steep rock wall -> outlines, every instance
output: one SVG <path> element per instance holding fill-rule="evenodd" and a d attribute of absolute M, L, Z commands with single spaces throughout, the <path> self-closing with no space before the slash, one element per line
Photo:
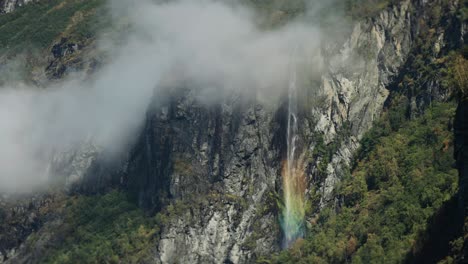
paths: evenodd
<path fill-rule="evenodd" d="M 281 104 L 270 105 L 235 97 L 227 99 L 215 106 L 206 107 L 197 100 L 193 90 L 183 92 L 149 112 L 146 126 L 130 161 L 125 182 L 143 207 L 158 211 L 162 208 L 168 216 L 157 250 L 159 263 L 249 263 L 259 256 L 268 254 L 279 249 L 281 238 L 277 202 L 281 200 L 281 162 L 284 156 L 286 113 Z M 404 1 L 399 5 L 382 12 L 378 17 L 356 24 L 349 38 L 343 45 L 325 44 L 322 53 L 326 68 L 317 87 L 305 86 L 300 91 L 302 97 L 307 98 L 301 107 L 299 131 L 307 158 L 306 168 L 309 184 L 307 195 L 312 202 L 317 202 L 323 207 L 334 203 L 333 189 L 359 145 L 359 140 L 379 115 L 389 93 L 386 88 L 404 63 L 412 45 L 413 24 L 411 1 Z M 320 144 L 330 149 L 335 146 L 329 158 L 316 150 Z"/>
<path fill-rule="evenodd" d="M 339 145 L 338 150 L 332 154 L 331 160 L 326 167 L 326 176 L 323 182 L 312 182 L 320 185 L 322 194 L 321 207 L 329 204 L 334 198 L 332 194 L 334 186 L 339 180 L 343 172 L 343 166 L 348 166 L 353 154 L 357 149 L 362 135 L 371 127 L 374 120 L 379 117 L 386 99 L 389 93 L 387 87 L 398 72 L 405 60 L 411 48 L 412 42 L 412 24 L 411 1 L 404 1 L 399 5 L 384 11 L 374 19 L 358 23 L 354 28 L 349 39 L 340 49 L 337 54 L 335 49 L 331 51 L 328 67 L 329 71 L 324 74 L 319 92 L 324 98 L 326 104 L 322 107 L 312 107 L 312 114 L 317 122 L 315 131 L 323 134 L 325 145 L 334 142 Z"/>
<path fill-rule="evenodd" d="M 0 0 L 0 14 L 5 13 L 10 13 L 14 11 L 15 9 L 31 2 L 36 1 L 34 0 Z"/>
<path fill-rule="evenodd" d="M 57 156 L 54 167 L 68 179 L 70 190 L 93 191 L 109 185 L 109 181 L 128 190 L 142 207 L 153 213 L 159 212 L 165 216 L 160 241 L 155 247 L 155 263 L 250 263 L 262 255 L 267 255 L 280 249 L 281 233 L 278 217 L 281 203 L 281 169 L 286 140 L 285 129 L 287 119 L 283 102 L 268 104 L 262 103 L 254 97 L 247 99 L 239 95 L 227 96 L 216 104 L 207 105 L 200 101 L 196 90 L 189 87 L 178 87 L 164 102 L 155 97 L 155 103 L 148 112 L 145 125 L 127 161 L 111 170 L 99 160 L 99 152 L 91 146 Z M 418 34 L 418 21 L 426 16 L 426 1 L 407 1 L 381 12 L 378 16 L 356 24 L 346 41 L 340 44 L 325 42 L 322 49 L 322 59 L 325 65 L 319 82 L 301 87 L 300 92 L 301 102 L 299 132 L 306 155 L 306 170 L 308 182 L 307 196 L 314 210 L 335 205 L 338 199 L 333 193 L 335 185 L 339 182 L 359 145 L 359 140 L 380 114 L 389 93 L 388 88 L 400 74 Z M 439 28 L 440 41 L 434 45 L 443 48 L 448 43 L 444 28 Z M 11 252 L 16 246 L 5 249 Z M 431 96 L 441 93 L 431 92 Z"/>
<path fill-rule="evenodd" d="M 278 229 L 274 212 L 259 215 L 268 193 L 276 188 L 279 164 L 279 150 L 275 148 L 274 131 L 278 131 L 279 126 L 275 123 L 273 114 L 254 102 L 244 102 L 236 97 L 214 106 L 206 107 L 198 102 L 192 90 L 164 103 L 149 113 L 146 127 L 129 164 L 126 182 L 130 190 L 134 192 L 143 207 L 158 210 L 170 201 L 177 200 L 172 206 L 176 212 L 169 217 L 158 248 L 160 260 L 165 263 L 176 261 L 191 263 L 219 263 L 225 261 L 239 263 L 251 258 L 252 252 L 246 251 L 244 245 L 253 232 L 252 227 L 255 221 L 260 227 L 254 231 L 267 235 L 259 238 L 251 247 L 265 253 L 273 251 L 277 248 Z"/>

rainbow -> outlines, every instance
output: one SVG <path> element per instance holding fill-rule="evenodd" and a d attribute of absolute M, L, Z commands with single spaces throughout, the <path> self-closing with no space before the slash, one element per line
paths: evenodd
<path fill-rule="evenodd" d="M 304 198 L 306 182 L 304 168 L 304 155 L 297 155 L 298 150 L 297 145 L 299 138 L 298 132 L 297 111 L 297 88 L 296 81 L 297 77 L 295 68 L 293 68 L 290 74 L 288 98 L 287 142 L 287 157 L 283 162 L 282 171 L 283 193 L 284 204 L 280 221 L 281 226 L 284 234 L 283 247 L 288 248 L 299 238 L 304 237 L 304 219 L 305 215 Z"/>
<path fill-rule="evenodd" d="M 306 186 L 304 169 L 300 167 L 304 166 L 301 158 L 298 162 L 291 162 L 285 160 L 282 172 L 283 190 L 283 194 L 284 204 L 281 217 L 281 225 L 283 232 L 283 248 L 288 248 L 298 239 L 303 237 L 305 232 L 304 227 L 305 210 L 304 201 L 305 186 Z"/>

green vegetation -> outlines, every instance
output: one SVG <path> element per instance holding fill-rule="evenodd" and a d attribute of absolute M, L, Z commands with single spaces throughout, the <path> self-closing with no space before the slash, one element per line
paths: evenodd
<path fill-rule="evenodd" d="M 305 12 L 306 8 L 306 0 L 240 0 L 240 2 L 245 4 L 258 12 L 258 24 L 262 27 L 267 28 L 274 27 L 280 25 L 284 25 L 288 21 Z"/>
<path fill-rule="evenodd" d="M 63 230 L 58 230 L 59 236 L 63 237 L 62 243 L 58 243 L 45 258 L 42 262 L 47 263 L 142 263 L 150 257 L 150 250 L 155 244 L 159 231 L 158 225 L 155 217 L 149 217 L 133 203 L 129 202 L 126 195 L 119 191 L 112 191 L 104 195 L 82 196 L 71 198 L 65 209 L 66 215 Z"/>
<path fill-rule="evenodd" d="M 374 16 L 384 9 L 390 6 L 401 2 L 401 0 L 345 0 L 345 9 L 347 14 L 353 18 L 357 19 Z"/>
<path fill-rule="evenodd" d="M 463 229 L 461 236 L 451 241 L 450 242 L 450 251 L 448 255 L 444 259 L 439 262 L 440 264 L 444 264 L 463 263 L 464 258 L 466 259 L 468 243 L 467 244 L 468 238 L 468 217 L 465 217 L 465 219 Z"/>
<path fill-rule="evenodd" d="M 103 4 L 104 0 L 50 0 L 48 1 L 40 1 L 36 3 L 32 3 L 20 8 L 16 11 L 12 13 L 0 16 L 0 49 L 20 49 L 29 46 L 44 48 L 51 44 L 54 39 L 68 30 L 71 35 L 76 35 L 76 37 L 91 37 L 100 25 L 97 22 L 97 18 L 93 15 L 97 12 L 97 8 Z"/>
<path fill-rule="evenodd" d="M 283 12 L 292 14 L 297 13 L 303 12 L 306 7 L 306 1 L 302 0 L 244 0 L 246 3 L 251 4 L 258 9 L 265 12 Z"/>
<path fill-rule="evenodd" d="M 360 159 L 352 173 L 344 179 L 336 194 L 343 202 L 338 214 L 326 209 L 311 221 L 306 239 L 298 242 L 291 250 L 283 252 L 273 258 L 272 263 L 391 263 L 402 262 L 415 244 L 419 234 L 426 229 L 428 220 L 442 205 L 454 195 L 457 187 L 457 172 L 452 167 L 452 134 L 447 127 L 454 113 L 454 105 L 450 103 L 439 103 L 429 108 L 424 115 L 414 120 L 400 122 L 399 113 L 390 111 L 386 113 L 372 131 L 368 133 L 364 141 Z"/>
<path fill-rule="evenodd" d="M 319 25 L 329 32 L 334 31 L 344 31 L 334 33 L 338 35 L 342 34 L 346 36 L 345 32 L 349 30 L 349 25 L 352 20 L 359 20 L 374 16 L 384 9 L 402 0 L 340 0 L 325 2 L 321 1 L 293 0 L 242 0 L 240 1 L 251 7 L 258 12 L 257 21 L 261 27 L 268 29 L 283 25 L 289 21 L 298 17 L 304 17 L 308 20 L 312 21 L 315 25 Z"/>
<path fill-rule="evenodd" d="M 14 12 L 0 16 L 0 51 L 12 49 L 20 50 L 26 47 L 44 48 L 51 44 L 60 35 L 65 34 L 69 37 L 80 39 L 92 38 L 98 29 L 102 29 L 107 22 L 105 18 L 104 11 L 101 7 L 106 0 L 48 0 L 29 4 L 19 8 Z M 242 0 L 267 16 L 262 23 L 268 25 L 280 24 L 304 12 L 307 7 L 307 1 L 301 0 Z M 348 15 L 354 18 L 360 18 L 374 15 L 382 9 L 399 0 L 344 0 L 337 3 L 343 4 L 343 8 L 337 8 L 345 10 Z M 318 12 L 318 14 L 339 12 L 329 5 L 321 9 L 327 9 Z"/>
<path fill-rule="evenodd" d="M 428 221 L 456 192 L 457 172 L 452 167 L 452 133 L 449 127 L 456 106 L 450 102 L 430 104 L 424 113 L 412 120 L 407 119 L 409 101 L 407 97 L 419 95 L 424 92 L 425 86 L 436 78 L 449 95 L 468 94 L 468 50 L 466 46 L 434 59 L 434 43 L 439 36 L 436 29 L 449 10 L 442 8 L 435 8 L 425 21 L 419 21 L 420 35 L 399 80 L 390 105 L 381 118 L 365 136 L 355 164 L 338 187 L 335 194 L 341 205 L 337 211 L 326 209 L 314 216 L 310 201 L 307 207 L 308 221 L 306 238 L 297 242 L 292 249 L 280 253 L 270 258 L 259 258 L 258 263 L 392 263 L 403 262 L 410 253 L 419 246 L 420 235 L 428 229 Z M 161 226 L 185 214 L 190 209 L 202 212 L 202 208 L 230 203 L 242 210 L 247 206 L 244 198 L 231 195 L 214 193 L 201 197 L 196 195 L 184 201 L 178 200 L 168 205 L 156 217 L 149 217 L 120 191 L 113 191 L 103 195 L 72 197 L 66 206 L 64 224 L 57 232 L 62 240 L 43 259 L 43 263 L 134 263 L 145 262 L 150 256 L 152 248 L 156 245 Z M 104 0 L 46 0 L 27 5 L 10 14 L 0 16 L 0 50 L 20 50 L 26 47 L 47 48 L 56 39 L 63 35 L 80 40 L 93 38 L 97 30 L 103 27 L 97 15 Z M 246 0 L 268 15 L 267 24 L 279 24 L 305 11 L 305 0 Z M 370 17 L 400 0 L 344 0 L 346 14 L 354 19 Z M 316 135 L 317 145 L 312 154 L 314 159 L 319 157 L 323 159 L 318 168 L 320 176 L 325 176 L 326 165 L 341 144 L 349 135 L 349 126 L 345 125 L 332 145 L 326 146 L 321 135 Z M 258 215 L 279 210 L 277 193 L 271 193 Z M 182 175 L 189 174 L 193 171 L 191 164 L 178 158 L 174 164 L 174 170 Z M 447 264 L 460 253 L 464 238 L 452 241 L 453 254 L 446 259 Z M 246 249 L 256 248 L 256 238 L 268 235 L 256 232 L 242 245 Z M 458 13 L 457 17 L 464 22 L 468 19 L 468 4 L 466 0 Z M 0 224 L 7 215 L 0 210 Z M 259 222 L 255 222 L 254 229 L 260 231 Z M 309 199 L 315 201 L 317 196 Z"/>
<path fill-rule="evenodd" d="M 468 21 L 468 2 L 467 0 L 463 0 L 461 7 L 458 12 L 458 19 L 465 22 Z"/>
<path fill-rule="evenodd" d="M 448 59 L 448 65 L 446 73 L 447 78 L 445 80 L 444 87 L 454 87 L 456 93 L 459 93 L 459 96 L 466 98 L 468 95 L 468 63 L 467 54 L 464 55 L 455 53 L 451 53 Z"/>
<path fill-rule="evenodd" d="M 462 94 L 467 94 L 468 84 L 467 74 L 468 72 L 468 45 L 465 44 L 460 47 L 455 47 L 449 51 L 442 49 L 441 45 L 444 40 L 439 39 L 441 36 L 438 27 L 445 24 L 449 16 L 457 17 L 461 22 L 466 19 L 462 13 L 468 9 L 468 0 L 464 0 L 461 5 L 465 7 L 458 9 L 453 9 L 451 1 L 446 0 L 435 4 L 427 13 L 427 17 L 418 21 L 420 31 L 415 43 L 415 47 L 409 55 L 405 68 L 402 72 L 406 73 L 400 78 L 397 89 L 411 96 L 424 94 L 428 83 L 437 82 L 446 93 L 454 98 L 458 98 Z"/>
<path fill-rule="evenodd" d="M 272 19 L 290 18 L 300 14 L 304 13 L 307 8 L 313 9 L 315 13 L 321 16 L 325 14 L 334 16 L 336 19 L 342 11 L 347 15 L 355 19 L 360 19 L 377 15 L 382 10 L 403 0 L 346 0 L 330 1 L 330 3 L 316 3 L 312 1 L 300 0 L 242 0 L 245 2 L 252 5 L 257 9 L 262 11 L 264 13 L 271 14 L 275 17 Z"/>
<path fill-rule="evenodd" d="M 450 126 L 454 113 L 455 106 L 454 99 L 467 94 L 468 50 L 467 46 L 456 48 L 449 52 L 435 46 L 441 34 L 437 30 L 449 16 L 455 15 L 461 20 L 466 20 L 467 0 L 461 10 L 454 10 L 447 0 L 433 5 L 426 17 L 419 21 L 420 34 L 399 79 L 393 88 L 390 102 L 381 118 L 361 141 L 362 146 L 353 169 L 343 179 L 335 194 L 340 199 L 340 206 L 335 210 L 325 209 L 317 215 L 309 214 L 307 235 L 305 239 L 299 241 L 290 249 L 271 258 L 260 258 L 257 263 L 401 263 L 428 253 L 425 243 L 433 244 L 439 250 L 433 256 L 440 257 L 444 250 L 436 246 L 442 245 L 439 240 L 444 234 L 446 225 L 453 225 L 456 209 L 457 171 L 452 168 L 453 139 Z M 350 1 L 347 8 L 354 20 L 370 16 L 393 3 L 392 1 Z M 434 97 L 427 85 L 441 89 L 440 93 L 449 98 L 449 102 L 427 102 L 425 107 L 412 108 L 409 98 Z M 443 263 L 451 263 L 460 257 L 467 230 L 465 226 L 465 235 L 450 242 L 451 251 Z M 326 148 L 319 143 L 316 150 L 321 157 L 327 157 Z M 447 241 L 450 237 L 446 235 L 441 242 Z M 359 5 L 366 2 L 364 9 Z M 444 231 L 437 232 L 442 226 Z M 447 222 L 441 225 L 442 219 Z"/>

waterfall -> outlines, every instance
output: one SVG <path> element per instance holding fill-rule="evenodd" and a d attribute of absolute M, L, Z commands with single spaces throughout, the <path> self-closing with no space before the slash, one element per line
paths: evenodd
<path fill-rule="evenodd" d="M 305 181 L 303 165 L 303 160 L 298 150 L 299 137 L 298 133 L 297 92 L 297 72 L 296 67 L 293 62 L 290 71 L 288 93 L 288 108 L 287 131 L 286 137 L 287 149 L 286 158 L 283 162 L 282 176 L 283 180 L 284 205 L 283 209 L 281 222 L 284 234 L 283 247 L 287 248 L 299 238 L 303 237 L 304 233 L 304 216 L 305 214 L 304 203 Z"/>

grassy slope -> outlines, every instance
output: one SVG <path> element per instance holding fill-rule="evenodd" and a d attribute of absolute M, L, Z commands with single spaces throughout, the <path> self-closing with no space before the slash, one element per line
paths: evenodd
<path fill-rule="evenodd" d="M 26 48 L 31 49 L 43 49 L 50 46 L 54 40 L 65 33 L 67 37 L 81 39 L 94 37 L 96 31 L 103 27 L 106 20 L 102 18 L 103 14 L 99 8 L 104 4 L 105 0 L 45 0 L 35 3 L 31 3 L 19 8 L 13 13 L 5 14 L 0 16 L 0 52 L 7 50 L 22 51 Z M 263 13 L 268 14 L 270 22 L 274 24 L 284 20 L 290 19 L 298 14 L 303 13 L 307 5 L 305 0 L 241 0 L 241 2 L 247 3 Z M 386 7 L 391 3 L 398 0 L 337 0 L 339 5 L 338 9 L 346 9 L 347 15 L 356 18 L 371 16 Z"/>
<path fill-rule="evenodd" d="M 20 50 L 26 47 L 30 47 L 42 49 L 50 45 L 54 39 L 66 31 L 71 31 L 69 35 L 74 35 L 77 37 L 91 37 L 95 28 L 92 24 L 96 21 L 94 17 L 97 8 L 103 4 L 104 0 L 47 0 L 36 3 L 32 3 L 20 8 L 16 11 L 12 13 L 0 16 L 0 50 L 8 50 L 13 49 Z"/>

